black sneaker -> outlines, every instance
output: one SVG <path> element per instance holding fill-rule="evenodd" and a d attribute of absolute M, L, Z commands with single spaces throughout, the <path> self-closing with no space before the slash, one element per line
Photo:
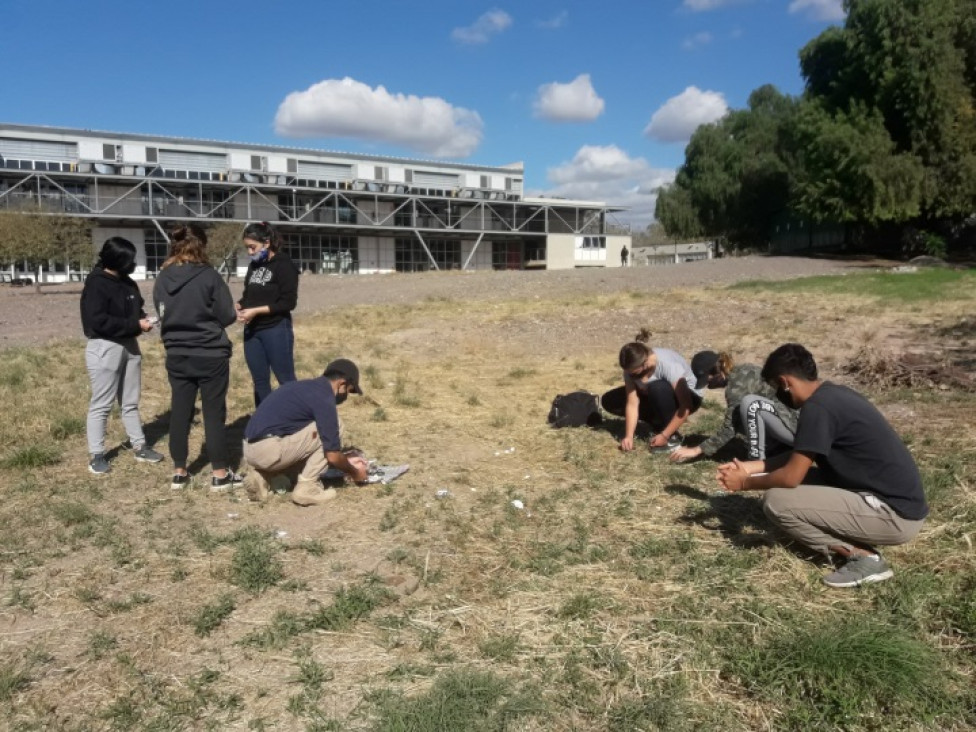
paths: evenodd
<path fill-rule="evenodd" d="M 96 454 L 91 456 L 89 464 L 89 469 L 91 473 L 98 475 L 103 475 L 109 473 L 111 469 L 110 465 L 103 454 Z"/>
<path fill-rule="evenodd" d="M 225 476 L 221 477 L 212 476 L 210 490 L 213 492 L 220 492 L 237 488 L 243 483 L 243 476 L 236 474 L 232 470 L 228 470 Z"/>
<path fill-rule="evenodd" d="M 189 474 L 181 474 L 175 473 L 172 478 L 171 483 L 171 488 L 174 490 L 180 490 L 190 486 L 191 482 L 191 478 Z"/>
<path fill-rule="evenodd" d="M 138 448 L 134 448 L 133 454 L 135 459 L 140 462 L 156 463 L 160 462 L 165 458 L 162 454 L 145 445 Z"/>

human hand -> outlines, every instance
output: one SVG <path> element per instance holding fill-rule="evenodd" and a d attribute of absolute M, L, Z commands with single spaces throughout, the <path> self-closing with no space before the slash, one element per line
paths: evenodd
<path fill-rule="evenodd" d="M 668 457 L 668 459 L 672 462 L 682 463 L 695 458 L 702 454 L 700 447 L 679 447 L 672 451 Z"/>
<path fill-rule="evenodd" d="M 154 325 L 154 321 L 148 316 L 139 320 L 139 325 L 142 332 L 147 332 L 151 331 Z"/>
<path fill-rule="evenodd" d="M 750 475 L 743 463 L 736 458 L 732 463 L 726 463 L 719 467 L 717 478 L 719 483 L 725 491 L 732 493 L 742 491 L 744 488 L 746 480 Z"/>
<path fill-rule="evenodd" d="M 248 324 L 257 315 L 256 308 L 240 308 L 237 313 L 237 319 L 239 323 Z"/>
<path fill-rule="evenodd" d="M 621 451 L 625 452 L 629 452 L 634 449 L 633 438 L 631 437 L 626 437 L 622 439 L 621 438 L 619 446 Z"/>
<path fill-rule="evenodd" d="M 669 438 L 662 433 L 658 433 L 651 438 L 649 442 L 649 447 L 652 448 L 661 447 L 665 447 L 668 443 Z"/>
<path fill-rule="evenodd" d="M 353 457 L 348 459 L 353 469 L 353 474 L 351 476 L 356 483 L 365 483 L 368 478 L 368 464 L 363 458 Z"/>

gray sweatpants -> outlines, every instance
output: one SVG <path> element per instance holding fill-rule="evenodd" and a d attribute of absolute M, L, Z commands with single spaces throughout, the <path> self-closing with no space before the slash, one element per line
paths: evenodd
<path fill-rule="evenodd" d="M 739 416 L 746 434 L 748 445 L 748 460 L 765 460 L 767 453 L 767 444 L 771 442 L 792 447 L 794 439 L 794 434 L 784 422 L 779 418 L 771 401 L 767 398 L 759 395 L 748 394 L 739 403 Z"/>
<path fill-rule="evenodd" d="M 135 337 L 118 342 L 94 338 L 88 341 L 85 355 L 92 391 L 87 418 L 87 436 L 89 453 L 93 455 L 104 453 L 107 420 L 115 402 L 119 403 L 123 425 L 133 447 L 139 447 L 146 443 L 138 408 L 141 391 L 141 352 Z"/>
<path fill-rule="evenodd" d="M 903 544 L 915 538 L 925 520 L 909 520 L 900 516 L 884 502 L 871 494 L 863 494 L 831 486 L 808 484 L 802 484 L 794 488 L 773 488 L 766 491 L 763 501 L 763 510 L 767 517 L 788 535 L 804 545 L 826 556 L 830 555 L 829 547 L 841 547 L 849 550 L 854 546 L 873 551 L 875 546 Z"/>

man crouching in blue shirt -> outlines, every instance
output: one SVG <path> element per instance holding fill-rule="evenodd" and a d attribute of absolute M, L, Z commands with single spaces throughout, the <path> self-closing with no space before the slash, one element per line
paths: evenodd
<path fill-rule="evenodd" d="M 340 470 L 356 482 L 363 482 L 369 477 L 366 462 L 359 458 L 348 458 L 341 450 L 340 425 L 336 407 L 351 393 L 362 394 L 357 366 L 348 359 L 338 359 L 329 363 L 321 377 L 282 384 L 260 403 L 247 425 L 243 450 L 243 457 L 251 469 L 245 477 L 245 488 L 250 499 L 256 501 L 265 500 L 270 492 L 269 480 L 280 474 L 299 475 L 290 499 L 297 505 L 305 506 L 322 504 L 336 497 L 335 488 L 323 488 L 320 477 L 331 466 Z"/>

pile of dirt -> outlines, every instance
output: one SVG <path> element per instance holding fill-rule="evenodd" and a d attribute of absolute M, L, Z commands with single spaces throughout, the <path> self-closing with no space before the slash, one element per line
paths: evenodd
<path fill-rule="evenodd" d="M 895 353 L 880 351 L 874 347 L 862 347 L 842 368 L 843 372 L 865 386 L 876 388 L 898 388 L 976 391 L 976 381 L 966 372 L 943 357 L 913 353 Z"/>

